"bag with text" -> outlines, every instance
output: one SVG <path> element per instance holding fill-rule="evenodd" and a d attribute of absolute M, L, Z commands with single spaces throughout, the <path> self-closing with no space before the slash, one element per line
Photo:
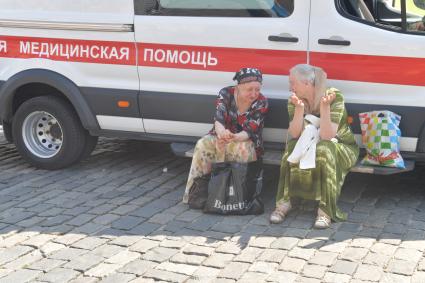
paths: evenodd
<path fill-rule="evenodd" d="M 247 163 L 227 162 L 217 163 L 213 164 L 210 180 L 208 186 L 208 198 L 204 208 L 204 212 L 222 214 L 238 214 L 242 215 L 251 214 L 260 214 L 264 212 L 264 206 L 260 196 L 262 185 L 262 170 L 260 161 Z"/>

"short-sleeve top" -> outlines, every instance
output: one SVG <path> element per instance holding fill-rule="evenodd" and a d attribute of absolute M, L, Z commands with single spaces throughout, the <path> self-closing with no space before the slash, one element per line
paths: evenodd
<path fill-rule="evenodd" d="M 353 134 L 349 126 L 347 118 L 348 117 L 344 102 L 344 98 L 342 94 L 338 89 L 334 88 L 330 88 L 326 90 L 326 93 L 335 92 L 336 96 L 330 107 L 330 115 L 332 123 L 338 124 L 338 128 L 336 137 L 338 140 L 338 142 L 349 145 L 353 145 L 357 143 L 356 142 Z M 293 120 L 295 109 L 295 105 L 288 100 L 288 106 L 289 122 Z"/>
<path fill-rule="evenodd" d="M 268 103 L 267 98 L 260 93 L 259 97 L 254 101 L 245 113 L 239 113 L 237 109 L 234 93 L 235 89 L 233 85 L 222 89 L 216 99 L 216 110 L 214 120 L 219 122 L 227 129 L 233 133 L 237 133 L 244 131 L 247 133 L 250 139 L 254 144 L 256 150 L 257 158 L 260 158 L 264 153 L 262 132 L 264 125 L 264 120 L 265 116 L 268 111 Z M 209 133 L 212 135 L 216 135 L 215 128 L 214 126 Z"/>

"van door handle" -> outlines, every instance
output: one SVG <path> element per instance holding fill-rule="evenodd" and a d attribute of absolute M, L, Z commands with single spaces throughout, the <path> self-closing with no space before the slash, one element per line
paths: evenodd
<path fill-rule="evenodd" d="M 283 34 L 279 35 L 272 35 L 268 36 L 268 40 L 270 41 L 279 42 L 287 42 L 296 43 L 300 40 L 299 39 L 298 37 L 293 37 L 292 35 L 288 34 Z"/>
<path fill-rule="evenodd" d="M 350 41 L 343 39 L 336 39 L 331 38 L 327 39 L 319 39 L 318 42 L 319 44 L 326 45 L 333 45 L 344 46 L 348 46 L 352 43 Z"/>

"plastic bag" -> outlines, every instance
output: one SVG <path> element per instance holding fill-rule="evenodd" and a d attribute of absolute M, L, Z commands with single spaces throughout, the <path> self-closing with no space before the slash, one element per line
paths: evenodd
<path fill-rule="evenodd" d="M 393 112 L 386 110 L 381 111 L 375 111 L 359 113 L 360 123 L 362 134 L 362 142 L 366 149 L 367 153 L 361 162 L 361 164 L 368 165 L 375 165 L 400 168 L 405 168 L 404 162 L 400 152 L 400 142 L 401 132 L 399 128 L 399 125 L 401 117 Z"/>
<path fill-rule="evenodd" d="M 264 212 L 264 205 L 260 198 L 262 183 L 262 171 L 259 167 L 259 161 L 248 163 L 225 162 L 213 164 L 210 182 L 208 185 L 208 198 L 204 208 L 204 212 L 222 214 L 260 214 Z"/>
<path fill-rule="evenodd" d="M 189 207 L 193 209 L 201 209 L 204 207 L 208 197 L 208 185 L 210 178 L 210 174 L 208 174 L 203 176 L 195 178 L 192 185 L 189 190 L 189 194 L 188 203 Z"/>

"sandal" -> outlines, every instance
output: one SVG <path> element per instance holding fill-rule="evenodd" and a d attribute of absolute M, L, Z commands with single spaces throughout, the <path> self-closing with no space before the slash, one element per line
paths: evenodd
<path fill-rule="evenodd" d="M 326 229 L 330 227 L 331 222 L 331 218 L 324 212 L 319 208 L 318 210 L 318 214 L 316 220 L 314 224 L 314 228 L 319 229 Z"/>
<path fill-rule="evenodd" d="M 270 217 L 270 222 L 274 224 L 278 224 L 283 222 L 286 216 L 292 208 L 290 201 L 287 201 L 277 205 L 275 209 L 272 213 Z"/>

